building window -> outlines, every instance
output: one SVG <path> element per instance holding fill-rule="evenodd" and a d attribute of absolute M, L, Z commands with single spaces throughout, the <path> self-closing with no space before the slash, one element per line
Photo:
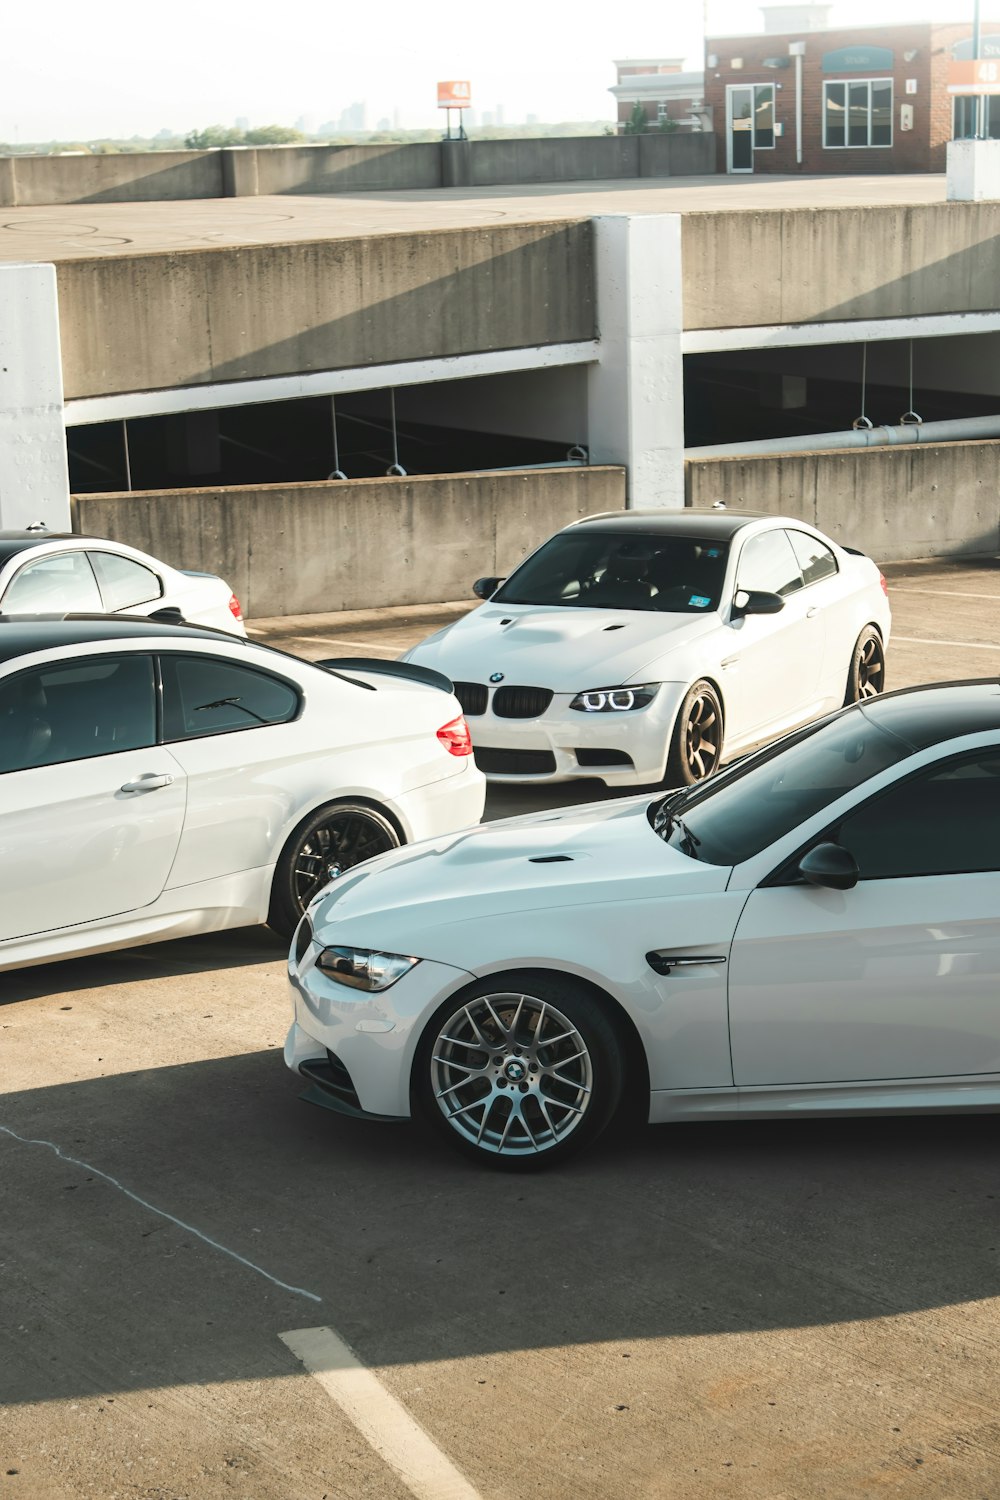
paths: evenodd
<path fill-rule="evenodd" d="M 976 137 L 976 99 L 971 96 L 956 96 L 953 101 L 953 139 L 964 139 Z M 991 139 L 1000 139 L 1000 104 L 993 108 L 991 96 L 982 96 L 979 101 L 981 114 L 980 136 Z"/>
<path fill-rule="evenodd" d="M 824 82 L 823 95 L 824 148 L 892 147 L 893 84 L 891 79 Z"/>
<path fill-rule="evenodd" d="M 775 90 L 773 84 L 754 85 L 754 149 L 772 149 L 775 144 Z"/>

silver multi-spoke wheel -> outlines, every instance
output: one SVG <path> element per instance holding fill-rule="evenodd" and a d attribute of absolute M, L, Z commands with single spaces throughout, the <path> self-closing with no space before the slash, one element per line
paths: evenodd
<path fill-rule="evenodd" d="M 870 699 L 882 693 L 885 688 L 885 651 L 881 638 L 874 629 L 869 628 L 859 637 L 853 654 L 845 697 L 845 703 L 850 704 Z"/>
<path fill-rule="evenodd" d="M 664 780 L 667 786 L 692 785 L 713 774 L 719 768 L 723 746 L 723 720 L 722 707 L 717 693 L 710 683 L 702 681 L 693 685 L 686 696 L 677 717 Z"/>
<path fill-rule="evenodd" d="M 604 1006 L 583 987 L 559 975 L 509 974 L 500 981 L 482 981 L 442 1010 L 424 1035 L 416 1062 L 415 1085 L 424 1112 L 460 1149 L 501 1166 L 528 1167 L 561 1157 L 597 1135 L 614 1113 L 621 1093 L 624 1063 L 619 1037 Z"/>

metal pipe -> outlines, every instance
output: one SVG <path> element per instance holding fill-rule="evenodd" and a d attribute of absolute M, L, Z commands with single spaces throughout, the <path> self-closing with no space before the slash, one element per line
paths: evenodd
<path fill-rule="evenodd" d="M 708 446 L 684 449 L 684 460 L 699 460 L 725 457 L 756 456 L 794 452 L 811 452 L 845 448 L 874 447 L 906 443 L 970 441 L 1000 438 L 1000 415 L 876 427 L 870 430 L 859 429 Z"/>
<path fill-rule="evenodd" d="M 802 97 L 802 71 L 803 65 L 802 52 L 798 51 L 795 56 L 796 108 L 795 114 L 796 132 L 796 164 L 801 166 L 803 157 L 802 146 L 803 122 Z"/>
<path fill-rule="evenodd" d="M 981 52 L 980 0 L 974 0 L 973 25 L 973 60 L 979 60 Z M 974 96 L 974 137 L 980 140 L 983 136 L 982 127 L 985 110 L 982 96 L 978 94 Z"/>

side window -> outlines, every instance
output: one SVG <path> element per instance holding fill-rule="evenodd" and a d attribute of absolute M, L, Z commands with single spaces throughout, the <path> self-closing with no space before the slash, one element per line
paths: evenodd
<path fill-rule="evenodd" d="M 287 683 L 266 673 L 209 656 L 171 655 L 161 656 L 164 690 L 164 736 L 168 741 L 248 729 L 288 721 L 296 717 L 300 704 L 299 694 Z"/>
<path fill-rule="evenodd" d="M 754 537 L 745 543 L 740 558 L 737 574 L 737 588 L 752 591 L 764 591 L 778 594 L 784 597 L 800 589 L 803 585 L 800 569 L 787 535 L 783 530 L 776 529 Z"/>
<path fill-rule="evenodd" d="M 153 571 L 132 559 L 106 552 L 90 552 L 89 556 L 97 576 L 106 611 L 113 612 L 125 610 L 160 598 L 163 592 L 160 580 Z"/>
<path fill-rule="evenodd" d="M 817 539 L 802 532 L 792 530 L 787 533 L 801 571 L 804 584 L 809 585 L 835 575 L 839 572 L 836 560 L 830 549 Z"/>
<path fill-rule="evenodd" d="M 6 614 L 82 612 L 87 613 L 104 612 L 101 597 L 88 557 L 82 549 L 44 557 L 26 564 L 17 572 L 0 601 L 0 608 Z"/>
<path fill-rule="evenodd" d="M 0 681 L 0 772 L 8 772 L 148 747 L 156 743 L 156 702 L 152 658 L 142 654 L 119 656 L 102 655 L 83 660 L 54 663 Z"/>
<path fill-rule="evenodd" d="M 855 857 L 863 880 L 915 877 L 1000 870 L 1000 752 L 991 748 L 921 773 L 870 802 L 846 819 L 835 836 Z"/>

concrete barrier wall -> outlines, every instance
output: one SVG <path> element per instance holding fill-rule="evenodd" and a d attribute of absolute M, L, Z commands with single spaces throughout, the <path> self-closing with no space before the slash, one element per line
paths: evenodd
<path fill-rule="evenodd" d="M 222 154 L 218 152 L 155 152 L 130 154 L 46 156 L 5 158 L 0 176 L 0 207 L 37 206 L 70 203 L 161 201 L 223 197 Z"/>
<path fill-rule="evenodd" d="M 576 467 L 296 485 L 77 496 L 73 500 L 74 530 L 127 542 L 181 567 L 216 572 L 225 578 L 240 597 L 246 614 L 257 618 L 469 598 L 476 577 L 507 574 L 528 551 L 556 530 L 581 516 L 625 508 L 625 470 L 615 467 Z"/>
<path fill-rule="evenodd" d="M 683 219 L 684 323 L 686 329 L 784 324 L 815 321 L 897 317 L 993 309 L 1000 277 L 1000 202 L 953 203 L 685 214 Z"/>
<path fill-rule="evenodd" d="M 695 173 L 707 176 L 715 171 L 715 136 L 710 133 L 680 133 L 643 136 L 540 138 L 406 144 L 229 148 L 197 152 L 159 152 L 109 155 L 23 156 L 0 158 L 0 208 L 94 202 L 163 201 L 214 197 L 429 189 L 452 185 L 489 185 L 666 176 Z"/>
<path fill-rule="evenodd" d="M 239 380 L 595 338 L 592 232 L 588 220 L 333 240 L 62 261 L 57 268 L 66 399 Z"/>
<path fill-rule="evenodd" d="M 811 522 L 843 545 L 859 548 L 881 562 L 954 554 L 997 554 L 1000 550 L 1000 441 L 918 445 L 694 461 L 686 463 L 686 503 L 705 506 L 722 499 L 730 510 L 752 510 L 791 516 Z"/>

